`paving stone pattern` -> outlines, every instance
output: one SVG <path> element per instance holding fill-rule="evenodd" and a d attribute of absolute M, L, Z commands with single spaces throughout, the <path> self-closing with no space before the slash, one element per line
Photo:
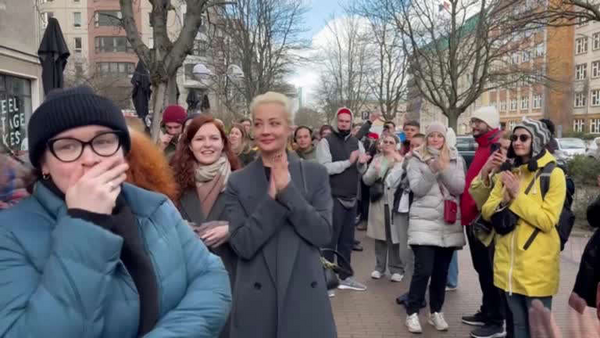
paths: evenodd
<path fill-rule="evenodd" d="M 474 271 L 468 246 L 459 252 L 459 287 L 457 291 L 447 293 L 444 312 L 449 328 L 448 332 L 438 332 L 426 322 L 429 309 L 423 309 L 420 316 L 424 334 L 414 335 L 408 332 L 404 324 L 406 313 L 404 307 L 397 305 L 394 298 L 408 290 L 410 278 L 406 278 L 400 283 L 391 283 L 388 276 L 379 280 L 370 279 L 370 273 L 374 270 L 375 261 L 373 240 L 365 236 L 365 232 L 357 231 L 357 238 L 362 241 L 365 251 L 353 253 L 352 260 L 357 279 L 368 286 L 368 290 L 364 292 L 337 290 L 332 302 L 339 338 L 364 338 L 445 337 L 469 337 L 472 328 L 461 323 L 460 319 L 463 315 L 474 313 L 480 305 L 481 295 L 476 272 Z M 553 312 L 559 326 L 565 330 L 566 338 L 571 314 L 567 302 L 575 280 L 581 255 L 588 239 L 575 237 L 570 239 L 561 256 L 560 292 L 553 300 Z"/>

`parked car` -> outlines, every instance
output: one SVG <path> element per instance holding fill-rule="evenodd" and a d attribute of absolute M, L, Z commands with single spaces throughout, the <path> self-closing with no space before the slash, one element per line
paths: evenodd
<path fill-rule="evenodd" d="M 468 168 L 469 168 L 473 160 L 476 151 L 478 147 L 478 145 L 473 136 L 457 136 L 457 143 L 456 147 L 459 153 L 464 159 Z"/>
<path fill-rule="evenodd" d="M 586 144 L 582 139 L 576 138 L 558 138 L 557 140 L 558 148 L 554 155 L 560 160 L 568 161 L 577 155 L 585 155 L 587 150 Z"/>
<path fill-rule="evenodd" d="M 594 158 L 600 160 L 600 146 L 599 148 L 600 142 L 600 136 L 589 142 L 589 144 L 586 152 L 586 156 Z"/>

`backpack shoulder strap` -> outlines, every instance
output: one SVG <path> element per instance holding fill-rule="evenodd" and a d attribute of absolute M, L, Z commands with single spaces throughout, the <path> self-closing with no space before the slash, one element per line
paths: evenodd
<path fill-rule="evenodd" d="M 553 170 L 557 167 L 555 162 L 552 162 L 548 164 L 541 170 L 540 183 L 542 198 L 543 200 L 549 190 L 550 182 L 551 175 Z"/>

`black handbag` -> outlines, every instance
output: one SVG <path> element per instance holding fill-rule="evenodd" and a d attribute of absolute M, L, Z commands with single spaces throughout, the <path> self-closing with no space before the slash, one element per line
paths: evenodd
<path fill-rule="evenodd" d="M 338 252 L 336 250 L 325 248 L 320 249 L 321 253 L 321 261 L 323 265 L 324 276 L 325 278 L 327 289 L 328 290 L 336 289 L 340 283 L 338 276 L 339 273 L 343 273 L 349 275 L 354 275 L 354 272 L 347 260 Z M 341 267 L 337 264 L 331 262 L 324 257 L 324 252 L 329 252 L 333 253 L 334 257 L 337 256 L 337 260 L 343 265 L 348 267 L 347 269 Z"/>
<path fill-rule="evenodd" d="M 380 200 L 383 197 L 384 193 L 384 186 L 383 179 L 380 178 L 371 185 L 369 189 L 370 199 L 371 202 L 376 202 Z"/>
<path fill-rule="evenodd" d="M 491 218 L 491 222 L 494 229 L 499 235 L 506 235 L 514 230 L 518 221 L 518 216 L 511 211 L 507 206 L 503 209 L 493 214 Z"/>

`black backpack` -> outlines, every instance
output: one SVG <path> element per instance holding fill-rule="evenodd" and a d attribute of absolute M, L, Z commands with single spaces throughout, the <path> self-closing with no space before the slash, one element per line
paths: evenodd
<path fill-rule="evenodd" d="M 561 243 L 561 251 L 563 250 L 568 240 L 575 222 L 575 216 L 571 209 L 573 201 L 573 197 L 575 190 L 575 185 L 573 181 L 569 176 L 565 174 L 566 184 L 566 196 L 556 229 L 557 229 Z M 535 175 L 540 178 L 541 195 L 543 200 L 549 189 L 551 173 L 558 165 L 554 162 L 548 164 Z M 527 250 L 540 232 L 540 231 L 537 227 L 524 245 L 523 249 Z"/>

